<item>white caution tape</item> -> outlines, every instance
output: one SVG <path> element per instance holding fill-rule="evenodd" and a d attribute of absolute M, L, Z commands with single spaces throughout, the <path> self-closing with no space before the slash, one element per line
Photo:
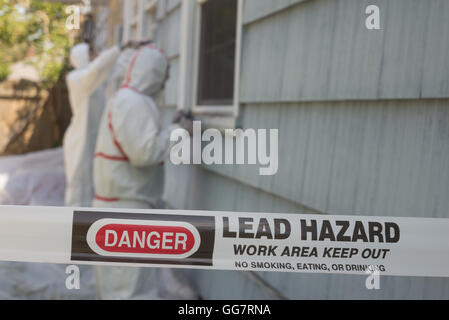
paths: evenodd
<path fill-rule="evenodd" d="M 194 268 L 222 270 L 333 273 L 365 274 L 367 270 L 378 270 L 381 275 L 449 277 L 449 219 L 377 217 L 287 214 L 274 214 L 186 211 L 71 208 L 2 206 L 0 210 L 0 260 L 68 264 L 121 265 L 133 266 Z"/>

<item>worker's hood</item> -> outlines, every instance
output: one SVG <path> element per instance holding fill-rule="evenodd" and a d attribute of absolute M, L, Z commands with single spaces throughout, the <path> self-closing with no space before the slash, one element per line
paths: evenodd
<path fill-rule="evenodd" d="M 89 45 L 85 43 L 81 43 L 76 45 L 71 49 L 70 54 L 70 61 L 72 65 L 75 69 L 79 69 L 88 66 L 89 62 L 90 62 L 89 51 Z"/>
<path fill-rule="evenodd" d="M 167 77 L 168 61 L 164 53 L 160 49 L 153 45 L 149 45 L 142 48 L 134 55 L 129 67 L 127 73 L 124 83 L 124 85 L 148 96 L 154 97 L 156 95 L 162 90 Z"/>

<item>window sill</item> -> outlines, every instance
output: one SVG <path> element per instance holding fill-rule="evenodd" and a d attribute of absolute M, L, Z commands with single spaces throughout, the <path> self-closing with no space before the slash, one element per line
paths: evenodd
<path fill-rule="evenodd" d="M 193 106 L 192 111 L 195 114 L 201 115 L 204 114 L 209 115 L 226 116 L 230 116 L 234 115 L 234 106 L 232 105 L 221 105 L 209 106 L 206 105 L 202 106 Z"/>
<path fill-rule="evenodd" d="M 202 127 L 206 129 L 210 128 L 214 128 L 222 131 L 225 129 L 235 129 L 237 124 L 237 116 L 235 111 L 237 107 L 230 105 L 226 105 L 222 106 L 193 106 L 192 110 L 195 120 L 200 120 L 202 123 Z"/>
<path fill-rule="evenodd" d="M 226 129 L 235 129 L 237 124 L 237 118 L 233 115 L 203 114 L 199 114 L 194 111 L 194 120 L 201 121 L 202 130 L 207 129 L 211 129 L 211 128 L 223 131 Z"/>

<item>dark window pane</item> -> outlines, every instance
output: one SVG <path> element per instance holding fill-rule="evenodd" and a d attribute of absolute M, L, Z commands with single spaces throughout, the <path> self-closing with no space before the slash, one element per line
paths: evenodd
<path fill-rule="evenodd" d="M 237 0 L 209 0 L 202 5 L 201 24 L 201 30 L 199 64 L 198 93 L 198 99 L 197 103 L 200 105 L 229 105 L 233 103 L 234 85 L 234 74 L 236 35 L 237 4 Z"/>

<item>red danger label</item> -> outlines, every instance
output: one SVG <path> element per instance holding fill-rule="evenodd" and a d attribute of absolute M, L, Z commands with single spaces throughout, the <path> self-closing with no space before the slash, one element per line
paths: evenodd
<path fill-rule="evenodd" d="M 92 212 L 86 211 L 74 211 L 73 218 L 71 254 L 71 261 L 93 261 L 150 265 L 173 265 L 212 266 L 215 238 L 215 217 L 204 215 L 183 215 L 173 212 L 169 214 L 151 213 L 143 213 L 99 211 Z"/>
<path fill-rule="evenodd" d="M 198 231 L 190 224 L 185 222 L 167 221 L 132 220 L 112 219 L 101 219 L 92 224 L 87 233 L 87 242 L 91 249 L 98 254 L 104 256 L 148 257 L 159 258 L 185 258 L 195 253 L 200 245 L 200 237 Z"/>

